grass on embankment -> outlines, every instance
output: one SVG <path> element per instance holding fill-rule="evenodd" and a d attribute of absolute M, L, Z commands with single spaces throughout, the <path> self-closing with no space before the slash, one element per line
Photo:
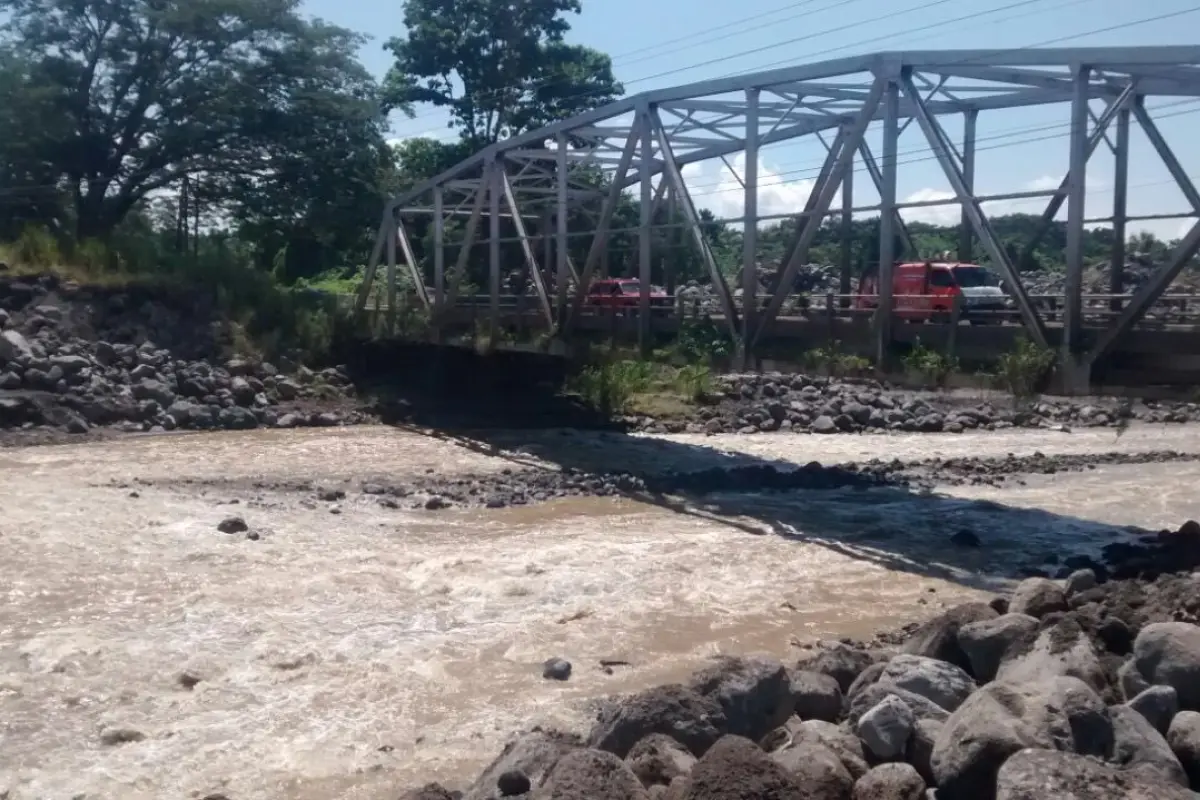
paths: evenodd
<path fill-rule="evenodd" d="M 109 292 L 142 291 L 166 304 L 179 304 L 191 310 L 210 305 L 213 321 L 227 328 L 234 355 L 275 358 L 286 355 L 307 362 L 320 363 L 329 355 L 336 336 L 349 329 L 349 318 L 339 312 L 334 298 L 313 292 L 298 291 L 278 283 L 270 273 L 253 268 L 243 254 L 212 247 L 195 254 L 174 254 L 144 259 L 138 268 L 127 267 L 125 261 L 97 242 L 75 246 L 70 254 L 64 254 L 52 237 L 29 234 L 14 243 L 0 243 L 0 262 L 7 266 L 0 276 L 35 279 L 46 275 L 90 289 Z"/>

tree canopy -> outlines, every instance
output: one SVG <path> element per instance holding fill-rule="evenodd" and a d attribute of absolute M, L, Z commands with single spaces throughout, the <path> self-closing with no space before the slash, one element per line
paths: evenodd
<path fill-rule="evenodd" d="M 218 195 L 232 204 L 235 217 L 249 221 L 267 216 L 285 226 L 304 218 L 324 218 L 375 179 L 366 165 L 382 159 L 384 122 L 374 81 L 355 56 L 363 37 L 340 28 L 299 16 L 299 0 L 0 0 L 0 11 L 10 15 L 0 34 L 6 54 L 0 81 L 0 108 L 4 109 L 0 164 L 25 164 L 12 185 L 34 189 L 34 181 L 61 186 L 69 201 L 65 209 L 78 239 L 104 238 L 153 193 L 178 186 L 185 177 L 208 183 Z"/>
<path fill-rule="evenodd" d="M 302 15 L 300 0 L 0 0 L 0 236 L 0 242 L 14 242 L 31 230 L 78 256 L 92 241 L 120 250 L 122 263 L 155 264 L 204 245 L 284 282 L 351 280 L 369 256 L 384 199 L 444 171 L 482 146 L 610 102 L 623 92 L 608 55 L 568 41 L 571 17 L 581 12 L 581 0 L 408 0 L 404 8 L 405 34 L 385 43 L 395 60 L 382 83 L 375 80 L 357 56 L 367 37 Z M 654 281 L 667 284 L 708 279 L 691 239 L 675 227 L 654 232 Z M 602 270 L 613 276 L 636 274 L 639 199 L 625 192 L 616 208 Z M 457 137 L 449 142 L 420 137 L 388 143 L 388 112 L 412 115 L 425 104 L 446 112 Z M 705 238 L 723 272 L 734 276 L 742 263 L 742 235 L 699 208 Z M 921 258 L 957 248 L 958 226 L 909 225 L 917 252 L 896 251 L 906 258 Z M 1037 222 L 1031 215 L 994 217 L 993 226 L 1013 259 L 1023 254 Z M 878 252 L 878 220 L 858 219 L 852 226 L 851 264 L 856 272 L 871 266 Z M 1056 222 L 1022 267 L 1051 269 L 1061 265 L 1066 227 Z M 796 226 L 786 221 L 760 231 L 758 258 L 766 266 L 781 260 Z M 841 256 L 840 221 L 831 218 L 819 226 L 808 260 L 836 264 Z M 428 218 L 405 220 L 418 258 L 431 262 L 432 228 Z M 1112 240 L 1110 228 L 1085 234 L 1085 256 L 1102 260 Z M 506 272 L 524 272 L 523 248 L 509 241 L 501 248 Z M 447 263 L 454 263 L 462 216 L 447 220 Z M 1142 234 L 1132 249 L 1162 258 L 1166 244 Z M 573 172 L 572 181 L 604 190 L 609 179 L 599 173 Z M 571 255 L 579 264 L 588 256 L 589 237 L 572 236 Z M 574 231 L 588 230 L 594 219 L 575 207 L 568 222 Z M 475 258 L 470 280 L 483 283 L 487 259 Z M 513 238 L 510 221 L 502 221 L 502 237 Z"/>
<path fill-rule="evenodd" d="M 387 103 L 397 107 L 412 103 L 429 103 L 449 110 L 452 124 L 468 142 L 477 147 L 563 119 L 612 101 L 624 91 L 613 75 L 610 57 L 598 51 L 564 42 L 570 26 L 564 15 L 581 13 L 581 0 L 408 0 L 403 17 L 408 35 L 391 39 L 386 46 L 397 59 L 386 80 Z"/>

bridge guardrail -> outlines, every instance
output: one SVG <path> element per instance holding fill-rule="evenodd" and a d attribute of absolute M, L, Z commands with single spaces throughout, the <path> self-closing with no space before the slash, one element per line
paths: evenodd
<path fill-rule="evenodd" d="M 783 302 L 778 317 L 785 319 L 867 319 L 874 315 L 874 309 L 860 307 L 860 301 L 874 296 L 826 294 L 790 294 Z M 1143 329 L 1153 329 L 1168 326 L 1200 326 L 1200 297 L 1189 295 L 1164 295 L 1152 307 L 1137 327 Z M 688 319 L 706 317 L 721 318 L 721 309 L 715 297 L 678 295 L 672 305 L 651 307 L 655 316 Z M 1081 298 L 1084 323 L 1105 328 L 1121 314 L 1129 295 L 1089 294 Z M 1020 312 L 1014 307 L 996 308 L 972 308 L 960 305 L 940 320 L 948 322 L 956 319 L 973 324 L 1021 324 Z M 498 297 L 499 310 L 502 315 L 521 314 L 540 315 L 540 305 L 536 295 L 503 294 Z M 1042 294 L 1029 296 L 1048 324 L 1061 323 L 1065 295 Z M 897 307 L 897 318 L 927 315 L 934 296 L 906 296 L 896 299 L 911 305 Z M 459 296 L 455 308 L 471 310 L 482 320 L 490 313 L 491 300 L 489 295 Z M 584 306 L 583 313 L 588 316 L 611 317 L 637 316 L 639 308 L 635 305 L 627 307 Z M 367 309 L 374 312 L 386 311 L 386 297 L 380 292 L 368 297 Z M 418 307 L 419 302 L 414 294 L 402 294 L 397 297 L 402 310 Z M 355 296 L 339 295 L 338 301 L 345 309 L 353 308 Z M 759 311 L 766 309 L 770 297 L 756 297 Z M 742 300 L 736 297 L 735 303 L 740 310 Z"/>

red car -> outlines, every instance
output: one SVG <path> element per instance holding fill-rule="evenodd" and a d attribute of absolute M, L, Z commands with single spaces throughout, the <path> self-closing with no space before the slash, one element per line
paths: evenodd
<path fill-rule="evenodd" d="M 593 307 L 639 308 L 641 285 L 639 279 L 601 279 L 593 282 L 586 297 L 586 304 Z M 651 307 L 671 307 L 673 303 L 670 295 L 652 287 L 650 297 Z"/>

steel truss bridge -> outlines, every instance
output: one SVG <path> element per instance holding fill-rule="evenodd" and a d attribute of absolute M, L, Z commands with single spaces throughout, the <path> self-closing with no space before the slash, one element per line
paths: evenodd
<path fill-rule="evenodd" d="M 849 294 L 851 215 L 879 214 L 879 312 L 853 320 L 880 364 L 903 335 L 895 317 L 891 282 L 897 236 L 915 258 L 901 209 L 947 204 L 960 205 L 963 233 L 957 259 L 971 262 L 978 247 L 1003 278 L 1024 333 L 1039 345 L 1058 349 L 1064 385 L 1087 388 L 1094 370 L 1122 350 L 1186 264 L 1200 251 L 1200 221 L 1190 227 L 1169 257 L 1133 295 L 1112 301 L 1112 313 L 1097 321 L 1083 293 L 1085 223 L 1112 225 L 1111 293 L 1122 294 L 1127 223 L 1139 220 L 1200 217 L 1200 195 L 1147 108 L 1147 98 L 1200 98 L 1200 46 L 1061 49 L 967 50 L 887 52 L 730 77 L 645 92 L 488 147 L 387 202 L 356 308 L 367 306 L 380 264 L 386 265 L 387 307 L 396 309 L 397 268 L 409 269 L 418 301 L 428 307 L 435 327 L 461 310 L 460 285 L 472 258 L 484 260 L 489 278 L 486 317 L 494 335 L 510 310 L 501 290 L 501 241 L 519 242 L 537 295 L 529 312 L 563 339 L 589 323 L 585 295 L 604 260 L 620 195 L 635 188 L 640 198 L 636 260 L 641 289 L 635 317 L 639 340 L 647 347 L 662 317 L 651 306 L 652 243 L 656 232 L 673 228 L 694 247 L 709 272 L 719 320 L 735 338 L 741 359 L 749 359 L 763 340 L 780 333 L 789 292 L 825 217 L 840 216 L 843 226 L 841 294 Z M 1069 113 L 1064 176 L 1057 188 L 986 196 L 975 193 L 977 119 L 981 113 L 1057 104 Z M 759 149 L 799 137 L 819 137 L 827 153 L 805 206 L 788 215 L 798 221 L 774 294 L 760 296 L 757 265 L 758 222 L 776 218 L 759 215 Z M 1028 291 L 982 206 L 988 201 L 1045 198 L 1039 234 L 1025 246 L 1031 252 L 1066 204 L 1066 286 L 1052 322 Z M 744 194 L 744 216 L 722 222 L 745 225 L 740 297 L 719 270 L 682 171 L 684 166 L 744 154 L 744 170 L 737 177 Z M 1130 129 L 1138 125 L 1191 207 L 1176 213 L 1134 218 L 1127 213 Z M 919 132 L 954 192 L 954 199 L 904 203 L 897 200 L 900 135 L 911 127 Z M 1115 182 L 1111 215 L 1085 216 L 1088 163 L 1103 143 L 1113 153 Z M 405 227 L 416 215 L 432 215 L 431 286 Z M 854 174 L 864 171 L 881 200 L 876 204 L 854 205 Z M 1200 370 L 1200 339 L 1154 344 L 1154 348 L 1192 354 Z M 586 259 L 576 265 L 567 244 L 578 236 L 589 242 Z M 961 116 L 963 135 L 956 143 L 942 125 L 950 116 Z M 463 238 L 447 242 L 447 221 L 465 217 Z M 881 129 L 882 149 L 877 158 L 865 136 L 874 125 Z M 502 240 L 501 220 L 508 220 L 515 236 Z M 457 254 L 447 266 L 447 247 Z M 597 170 L 609 180 L 597 185 Z M 840 208 L 831 207 L 840 189 Z"/>

